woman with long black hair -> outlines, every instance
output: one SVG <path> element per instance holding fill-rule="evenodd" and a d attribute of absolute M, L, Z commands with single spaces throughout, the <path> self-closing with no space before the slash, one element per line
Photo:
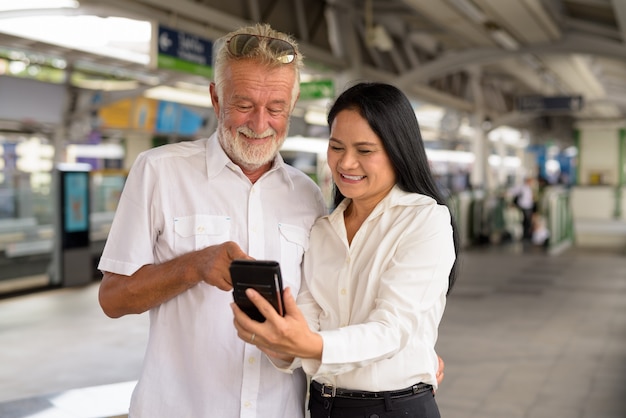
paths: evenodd
<path fill-rule="evenodd" d="M 330 134 L 327 157 L 335 185 L 335 209 L 330 215 L 319 218 L 312 228 L 308 250 L 304 257 L 302 286 L 296 302 L 288 289 L 284 292 L 286 316 L 281 317 L 254 291 L 248 290 L 249 296 L 267 318 L 264 323 L 254 322 L 233 305 L 239 337 L 260 347 L 279 366 L 287 369 L 301 365 L 311 378 L 309 409 L 312 418 L 331 417 L 389 417 L 436 418 L 440 416 L 434 396 L 438 364 L 435 345 L 448 294 L 455 280 L 458 240 L 454 220 L 439 191 L 430 170 L 415 113 L 407 97 L 397 87 L 380 83 L 360 83 L 348 89 L 337 98 L 328 115 Z"/>

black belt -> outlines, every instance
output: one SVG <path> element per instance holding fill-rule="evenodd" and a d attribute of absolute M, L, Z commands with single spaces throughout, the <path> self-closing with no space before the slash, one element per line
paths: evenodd
<path fill-rule="evenodd" d="M 396 391 L 378 392 L 374 392 L 350 390 L 335 387 L 335 386 L 325 384 L 321 384 L 315 381 L 312 381 L 311 385 L 314 391 L 318 392 L 321 396 L 326 398 L 331 397 L 357 399 L 384 399 L 386 393 L 391 398 L 395 399 L 414 395 L 428 391 L 432 391 L 433 387 L 431 385 L 421 382 L 410 387 Z"/>

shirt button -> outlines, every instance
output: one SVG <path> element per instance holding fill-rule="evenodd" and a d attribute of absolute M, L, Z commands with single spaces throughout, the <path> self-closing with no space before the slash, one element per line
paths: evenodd
<path fill-rule="evenodd" d="M 249 364 L 255 364 L 256 360 L 255 357 L 250 357 L 248 360 Z"/>
<path fill-rule="evenodd" d="M 347 293 L 346 289 L 344 288 L 340 290 L 342 291 L 340 292 L 342 296 L 345 296 Z"/>
<path fill-rule="evenodd" d="M 204 226 L 198 226 L 196 230 L 197 230 L 198 233 L 200 233 L 204 232 L 205 229 Z"/>
<path fill-rule="evenodd" d="M 247 408 L 249 408 L 251 406 L 251 402 L 247 401 L 244 402 L 244 407 Z"/>

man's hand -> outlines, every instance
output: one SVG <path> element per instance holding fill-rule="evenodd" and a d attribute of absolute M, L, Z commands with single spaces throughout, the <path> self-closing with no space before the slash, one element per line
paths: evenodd
<path fill-rule="evenodd" d="M 160 264 L 146 264 L 130 276 L 104 272 L 99 291 L 99 302 L 105 314 L 110 317 L 117 318 L 127 314 L 139 314 L 163 303 L 203 281 L 225 291 L 232 290 L 229 268 L 232 260 L 238 258 L 250 258 L 235 242 L 226 242 L 219 245 L 210 246 L 204 249 L 190 252 Z"/>
<path fill-rule="evenodd" d="M 208 284 L 216 287 L 227 292 L 232 289 L 232 282 L 229 269 L 231 262 L 235 259 L 253 259 L 249 256 L 234 242 L 230 241 L 219 245 L 211 246 L 198 251 L 194 254 L 195 258 L 194 263 L 202 280 Z"/>

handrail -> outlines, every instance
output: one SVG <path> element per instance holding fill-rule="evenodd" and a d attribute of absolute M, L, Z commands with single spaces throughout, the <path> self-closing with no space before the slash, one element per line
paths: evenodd
<path fill-rule="evenodd" d="M 449 199 L 452 209 L 455 214 L 460 231 L 467 231 L 467 237 L 470 245 L 487 243 L 498 244 L 507 235 L 509 226 L 505 220 L 505 212 L 509 203 L 505 193 L 501 191 L 490 191 L 492 192 L 471 193 L 470 202 L 462 205 L 457 195 L 453 196 Z M 549 239 L 547 243 L 547 252 L 554 253 L 566 248 L 573 244 L 574 237 L 573 218 L 570 202 L 570 195 L 569 190 L 556 186 L 549 186 L 544 192 L 537 209 L 538 215 L 544 217 L 546 227 L 549 232 Z"/>
<path fill-rule="evenodd" d="M 550 237 L 548 247 L 548 251 L 552 253 L 557 252 L 572 245 L 574 240 L 573 216 L 570 201 L 570 194 L 568 190 L 557 188 L 548 188 L 545 193 L 542 209 L 547 219 L 547 223 L 550 233 Z"/>

